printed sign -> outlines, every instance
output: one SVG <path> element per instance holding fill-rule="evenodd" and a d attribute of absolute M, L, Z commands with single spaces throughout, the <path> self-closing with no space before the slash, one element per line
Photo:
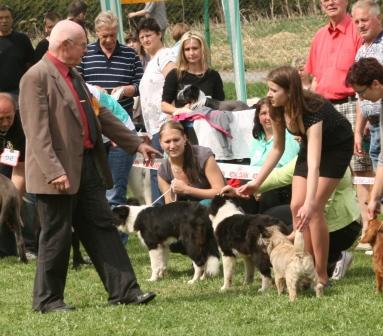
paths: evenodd
<path fill-rule="evenodd" d="M 0 163 L 11 166 L 15 167 L 17 165 L 20 154 L 21 153 L 17 150 L 10 149 L 6 147 L 0 156 Z"/>

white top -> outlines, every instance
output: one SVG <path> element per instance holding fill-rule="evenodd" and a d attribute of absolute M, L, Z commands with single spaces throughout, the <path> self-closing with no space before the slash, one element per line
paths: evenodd
<path fill-rule="evenodd" d="M 230 125 L 230 132 L 233 137 L 228 139 L 231 141 L 232 153 L 231 157 L 227 157 L 217 136 L 218 131 L 212 128 L 205 119 L 194 120 L 193 127 L 197 136 L 199 145 L 211 148 L 215 156 L 215 160 L 226 160 L 250 158 L 253 137 L 252 134 L 253 123 L 255 111 L 256 110 L 252 109 L 241 111 L 232 111 L 233 119 Z"/>
<path fill-rule="evenodd" d="M 167 115 L 161 111 L 161 106 L 163 89 L 165 78 L 162 73 L 162 71 L 169 62 L 175 62 L 175 57 L 170 48 L 161 48 L 156 54 L 148 63 L 139 85 L 141 108 L 144 121 L 147 132 L 153 135 L 159 132 L 160 127 L 167 119 Z"/>

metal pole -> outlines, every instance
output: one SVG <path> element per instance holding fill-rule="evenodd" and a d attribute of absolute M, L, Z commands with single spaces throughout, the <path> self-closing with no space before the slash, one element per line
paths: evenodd
<path fill-rule="evenodd" d="M 247 98 L 247 92 L 244 71 L 243 51 L 241 29 L 241 25 L 239 11 L 239 0 L 222 0 L 226 24 L 226 26 L 228 33 L 228 39 L 231 46 L 234 67 L 235 83 L 237 98 L 245 102 L 246 102 Z"/>
<path fill-rule="evenodd" d="M 209 0 L 204 0 L 204 25 L 205 39 L 209 48 L 211 47 L 211 38 L 210 31 L 209 12 Z"/>

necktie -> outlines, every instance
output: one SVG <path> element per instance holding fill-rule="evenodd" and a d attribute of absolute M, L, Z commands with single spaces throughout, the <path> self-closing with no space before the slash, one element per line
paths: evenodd
<path fill-rule="evenodd" d="M 74 88 L 79 96 L 80 102 L 86 114 L 88 123 L 90 140 L 94 144 L 96 143 L 97 135 L 96 123 L 95 116 L 93 109 L 89 100 L 89 97 L 85 90 L 80 78 L 73 69 L 70 69 L 70 74 Z"/>

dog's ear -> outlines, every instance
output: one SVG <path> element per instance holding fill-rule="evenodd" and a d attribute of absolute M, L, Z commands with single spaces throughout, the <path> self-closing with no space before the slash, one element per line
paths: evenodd
<path fill-rule="evenodd" d="M 113 208 L 112 211 L 115 217 L 118 221 L 119 223 L 118 225 L 125 222 L 129 215 L 130 211 L 130 210 L 129 206 L 121 205 Z"/>
<path fill-rule="evenodd" d="M 225 198 L 222 196 L 218 194 L 212 199 L 212 201 L 209 208 L 209 214 L 212 216 L 209 216 L 212 221 L 213 217 L 217 215 L 219 209 L 223 206 L 225 202 Z"/>

